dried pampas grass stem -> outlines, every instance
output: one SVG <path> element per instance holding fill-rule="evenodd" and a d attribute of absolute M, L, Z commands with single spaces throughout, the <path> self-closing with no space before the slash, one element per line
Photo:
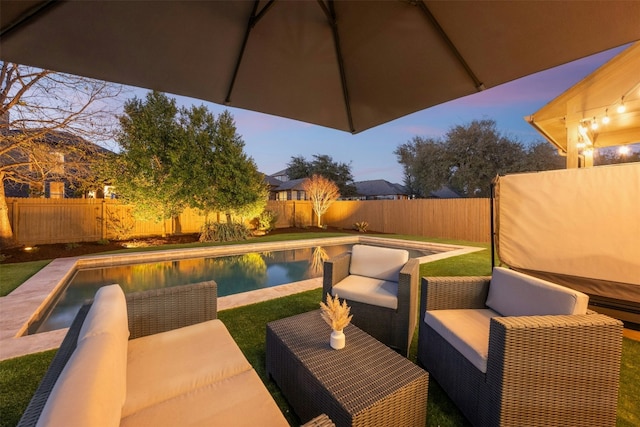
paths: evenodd
<path fill-rule="evenodd" d="M 334 330 L 343 330 L 350 322 L 353 316 L 350 313 L 350 308 L 344 299 L 341 304 L 337 294 L 333 298 L 329 293 L 327 295 L 326 303 L 320 301 L 321 311 L 321 316 L 330 327 Z"/>

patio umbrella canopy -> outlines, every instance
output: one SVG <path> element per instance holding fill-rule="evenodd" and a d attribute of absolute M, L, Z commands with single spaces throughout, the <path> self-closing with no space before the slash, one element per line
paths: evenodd
<path fill-rule="evenodd" d="M 8 61 L 177 94 L 285 117 L 355 133 L 420 110 L 586 56 L 640 39 L 640 2 L 632 1 L 373 1 L 200 1 L 196 2 L 96 1 L 1 1 L 0 59 Z"/>

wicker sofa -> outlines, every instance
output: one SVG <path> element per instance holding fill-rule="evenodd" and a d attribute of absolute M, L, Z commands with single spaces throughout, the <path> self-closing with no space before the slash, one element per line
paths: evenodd
<path fill-rule="evenodd" d="M 423 277 L 419 328 L 418 361 L 442 387 L 472 424 L 478 426 L 615 426 L 622 339 L 622 323 L 605 315 L 597 314 L 587 309 L 588 297 L 578 292 L 511 270 L 495 268 L 491 277 Z"/>
<path fill-rule="evenodd" d="M 404 250 L 364 245 L 354 245 L 351 252 L 343 253 L 324 262 L 323 289 L 323 299 L 328 295 L 337 295 L 347 301 L 353 315 L 352 323 L 386 345 L 407 356 L 417 323 L 418 314 L 419 264 L 418 259 L 409 259 L 408 251 Z"/>
<path fill-rule="evenodd" d="M 125 295 L 118 285 L 104 286 L 98 291 L 93 302 L 82 307 L 20 422 L 19 426 L 155 426 L 238 425 L 285 426 L 289 425 L 264 385 L 221 321 L 217 319 L 217 288 L 214 281 Z"/>

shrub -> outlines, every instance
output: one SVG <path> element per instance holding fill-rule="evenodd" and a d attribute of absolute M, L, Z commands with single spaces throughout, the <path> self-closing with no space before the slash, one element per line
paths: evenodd
<path fill-rule="evenodd" d="M 67 250 L 71 250 L 75 248 L 77 248 L 81 246 L 79 243 L 71 242 L 73 243 L 68 243 L 65 245 L 65 249 Z"/>
<path fill-rule="evenodd" d="M 265 210 L 256 218 L 257 224 L 257 229 L 262 230 L 268 232 L 274 229 L 278 218 L 278 213 L 270 210 Z"/>
<path fill-rule="evenodd" d="M 200 242 L 207 242 L 214 241 L 223 242 L 245 240 L 250 236 L 250 231 L 244 224 L 238 223 L 219 223 L 211 221 L 207 221 L 203 226 L 199 239 Z"/>
<path fill-rule="evenodd" d="M 131 209 L 127 209 L 122 216 L 111 210 L 107 209 L 106 225 L 108 230 L 115 234 L 116 240 L 129 240 L 135 227 L 135 219 L 132 214 Z M 99 216 L 98 220 L 103 220 Z"/>
<path fill-rule="evenodd" d="M 366 221 L 362 221 L 360 222 L 356 222 L 354 225 L 354 229 L 358 230 L 359 232 L 363 232 L 363 233 L 367 231 L 369 225 Z"/>
<path fill-rule="evenodd" d="M 97 244 L 102 245 L 108 245 L 110 243 L 108 239 L 101 239 L 97 241 Z"/>

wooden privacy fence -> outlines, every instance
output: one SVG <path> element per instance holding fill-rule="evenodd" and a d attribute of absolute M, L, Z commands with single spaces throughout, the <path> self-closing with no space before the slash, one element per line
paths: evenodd
<path fill-rule="evenodd" d="M 323 217 L 322 222 L 339 228 L 353 228 L 353 223 L 365 221 L 369 224 L 368 230 L 390 233 L 463 240 L 486 243 L 491 241 L 490 210 L 490 200 L 479 198 L 462 198 L 458 199 L 424 199 L 402 200 L 348 201 L 338 201 L 332 204 Z"/>
<path fill-rule="evenodd" d="M 159 223 L 135 220 L 131 216 L 131 207 L 109 199 L 53 199 L 9 198 L 8 203 L 10 220 L 14 236 L 19 244 L 28 245 L 122 239 L 166 234 L 187 233 L 199 233 L 206 219 L 200 212 L 190 209 L 185 210 L 179 217 Z M 420 199 L 414 200 L 342 201 L 334 202 L 322 218 L 322 224 L 351 230 L 355 222 L 367 221 L 371 231 L 483 242 L 490 242 L 490 216 L 488 199 Z M 310 201 L 269 201 L 266 208 L 278 214 L 276 228 L 293 227 L 311 227 L 315 225 L 315 218 Z M 208 218 L 216 221 L 225 220 L 224 215 L 215 213 Z"/>

